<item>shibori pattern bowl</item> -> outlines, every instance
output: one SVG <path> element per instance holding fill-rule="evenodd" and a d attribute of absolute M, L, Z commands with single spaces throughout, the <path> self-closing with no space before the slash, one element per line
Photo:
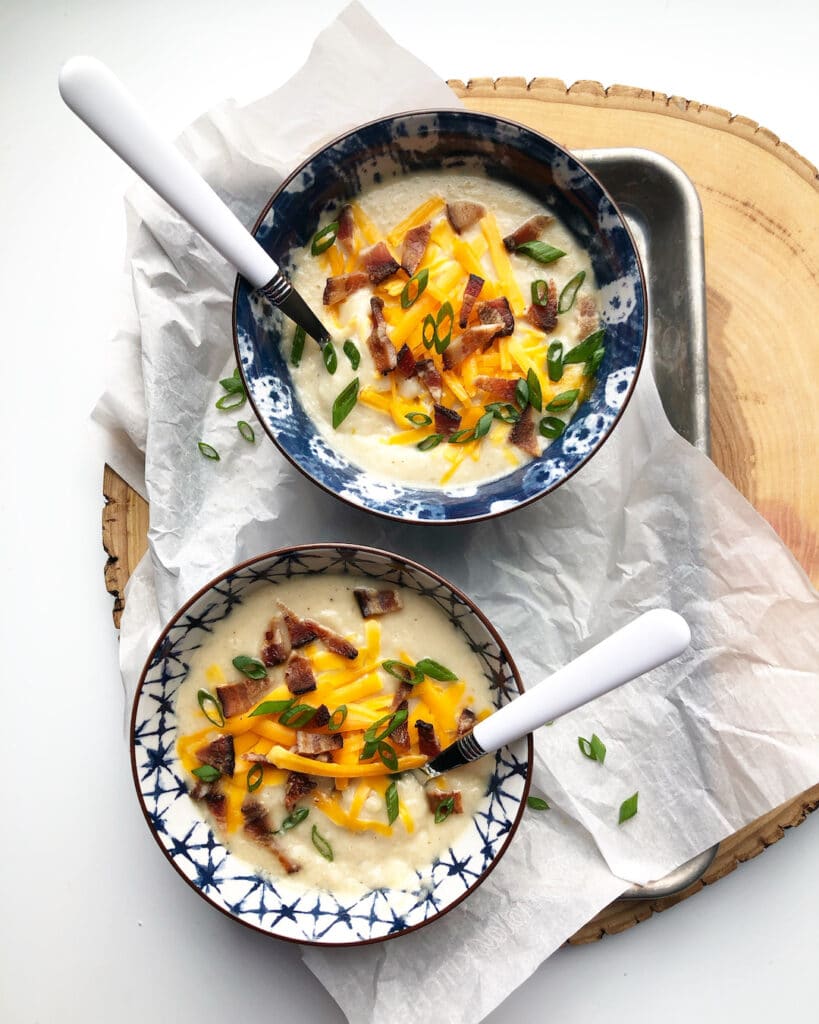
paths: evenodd
<path fill-rule="evenodd" d="M 436 919 L 464 899 L 489 873 L 505 851 L 520 821 L 528 791 L 533 746 L 530 738 L 496 752 L 489 786 L 477 813 L 456 843 L 434 862 L 429 873 L 419 874 L 407 893 L 382 888 L 353 899 L 313 889 L 300 895 L 255 871 L 252 865 L 229 852 L 217 839 L 188 794 L 176 750 L 175 696 L 187 673 L 189 656 L 213 628 L 259 584 L 283 582 L 301 574 L 354 574 L 412 589 L 440 606 L 482 661 L 498 708 L 523 688 L 504 641 L 469 599 L 429 569 L 386 552 L 348 545 L 309 545 L 264 555 L 226 571 L 191 599 L 168 624 L 149 657 L 135 697 L 131 726 L 132 769 L 139 799 L 152 834 L 175 869 L 209 903 L 240 922 L 266 934 L 293 941 L 321 945 L 354 945 L 383 940 L 415 929 Z"/>
<path fill-rule="evenodd" d="M 565 223 L 589 254 L 602 294 L 601 315 L 607 328 L 605 352 L 593 392 L 578 410 L 568 429 L 542 456 L 499 479 L 478 485 L 423 489 L 377 478 L 336 452 L 321 435 L 300 404 L 291 379 L 287 359 L 294 326 L 268 303 L 255 314 L 251 287 L 239 277 L 233 296 L 234 345 L 249 397 L 261 424 L 285 456 L 315 483 L 353 505 L 401 521 L 458 522 L 486 518 L 529 503 L 559 486 L 587 461 L 611 433 L 632 392 L 644 352 L 647 317 L 644 278 L 633 239 L 616 205 L 593 175 L 566 150 L 530 129 L 502 118 L 460 110 L 407 113 L 376 121 L 343 135 L 312 156 L 281 185 L 259 217 L 253 234 L 289 275 L 297 269 L 297 256 L 326 219 L 327 210 L 359 195 L 367 186 L 423 170 L 453 169 L 511 183 L 541 201 Z"/>

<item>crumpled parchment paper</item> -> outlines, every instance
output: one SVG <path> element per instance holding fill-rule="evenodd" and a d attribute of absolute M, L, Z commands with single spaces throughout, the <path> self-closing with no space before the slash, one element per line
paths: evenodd
<path fill-rule="evenodd" d="M 94 413 L 110 438 L 110 460 L 151 503 L 150 551 L 130 581 L 121 634 L 121 666 L 129 698 L 160 625 L 203 583 L 234 562 L 288 544 L 323 540 L 371 543 L 426 562 L 469 593 L 500 628 L 529 686 L 642 610 L 667 604 L 688 618 L 694 638 L 686 656 L 537 732 L 535 787 L 548 797 L 552 811 L 529 814 L 496 872 L 464 904 L 427 929 L 385 944 L 354 950 L 305 949 L 305 961 L 355 1022 L 395 1021 L 412 1004 L 418 1019 L 465 1024 L 485 1016 L 571 934 L 632 882 L 657 878 L 819 780 L 819 599 L 804 574 L 777 536 L 709 461 L 674 432 L 666 420 L 648 364 L 615 434 L 584 469 L 554 494 L 507 517 L 458 529 L 396 525 L 348 507 L 313 486 L 285 462 L 259 429 L 254 447 L 239 438 L 234 415 L 214 410 L 219 378 L 233 371 L 230 307 L 234 272 L 155 195 L 139 183 L 128 192 L 130 265 L 134 300 L 111 347 L 111 384 Z M 226 103 L 198 120 L 182 137 L 180 147 L 248 226 L 286 172 L 325 141 L 357 123 L 405 109 L 459 104 L 446 85 L 388 37 L 355 3 L 320 35 L 305 67 L 277 92 L 245 108 Z M 576 740 L 596 732 L 609 748 L 604 766 L 581 757 Z M 619 804 L 639 790 L 639 813 L 622 827 L 617 824 Z M 221 462 L 206 461 L 196 447 L 201 438 L 218 448 Z"/>

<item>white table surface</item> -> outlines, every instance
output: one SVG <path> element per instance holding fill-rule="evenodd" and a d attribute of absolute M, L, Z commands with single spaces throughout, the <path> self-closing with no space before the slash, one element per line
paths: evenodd
<path fill-rule="evenodd" d="M 116 299 L 124 246 L 123 192 L 131 175 L 63 107 L 55 90 L 58 65 L 74 52 L 91 52 L 114 66 L 171 136 L 209 106 L 229 95 L 246 102 L 278 86 L 304 61 L 313 37 L 342 7 L 341 0 L 314 2 L 159 0 L 5 0 L 0 6 L 2 272 L 0 276 L 3 364 L 1 525 L 4 598 L 0 619 L 4 657 L 0 730 L 4 786 L 0 888 L 0 1019 L 7 1022 L 177 1021 L 291 1019 L 320 1024 L 344 1019 L 335 1004 L 301 964 L 297 948 L 247 932 L 211 910 L 176 878 L 150 837 L 134 797 L 124 737 L 124 711 L 100 542 L 102 453 L 87 416 L 102 386 L 106 341 L 116 326 Z M 815 56 L 819 33 L 819 6 L 800 2 L 671 0 L 550 4 L 505 1 L 503 17 L 478 2 L 402 4 L 369 0 L 369 8 L 393 35 L 444 77 L 519 75 L 620 82 L 687 96 L 755 118 L 815 163 L 819 162 Z M 698 1020 L 759 1021 L 786 1017 L 819 1018 L 813 985 L 819 927 L 819 886 L 815 869 L 819 814 L 763 855 L 696 898 L 617 937 L 557 953 L 489 1018 L 492 1022 L 585 1019 L 639 1022 Z"/>

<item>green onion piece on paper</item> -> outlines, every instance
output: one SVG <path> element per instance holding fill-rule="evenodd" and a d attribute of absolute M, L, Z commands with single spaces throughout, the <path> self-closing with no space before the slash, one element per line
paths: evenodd
<path fill-rule="evenodd" d="M 243 439 L 249 443 L 255 443 L 255 434 L 252 428 L 248 422 L 241 420 L 237 424 L 237 428 Z"/>
<path fill-rule="evenodd" d="M 220 458 L 219 454 L 215 448 L 209 444 L 203 441 L 199 441 L 198 446 L 199 450 L 204 457 L 213 461 L 219 461 Z"/>
<path fill-rule="evenodd" d="M 215 404 L 216 408 L 222 411 L 231 411 L 242 407 L 246 401 L 246 395 L 243 389 L 242 390 L 225 394 L 218 399 Z"/>
<path fill-rule="evenodd" d="M 535 796 L 529 796 L 527 799 L 527 804 L 531 809 L 539 811 L 549 810 L 550 806 L 546 800 Z"/>
<path fill-rule="evenodd" d="M 625 800 L 620 806 L 618 824 L 621 824 L 636 815 L 638 808 L 638 799 L 639 793 L 635 792 L 632 796 Z"/>

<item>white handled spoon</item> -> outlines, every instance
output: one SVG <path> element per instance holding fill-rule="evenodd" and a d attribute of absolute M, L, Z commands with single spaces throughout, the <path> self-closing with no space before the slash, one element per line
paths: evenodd
<path fill-rule="evenodd" d="M 679 614 L 667 609 L 655 609 L 641 615 L 482 721 L 418 770 L 430 778 L 479 758 L 523 737 L 542 726 L 680 655 L 690 643 L 690 631 L 686 622 Z"/>
<path fill-rule="evenodd" d="M 60 93 L 67 106 L 224 257 L 254 287 L 299 325 L 322 346 L 330 340 L 330 335 L 310 308 L 292 286 L 276 263 L 172 144 L 162 137 L 116 76 L 96 58 L 77 56 L 67 61 L 60 70 L 58 82 Z"/>

